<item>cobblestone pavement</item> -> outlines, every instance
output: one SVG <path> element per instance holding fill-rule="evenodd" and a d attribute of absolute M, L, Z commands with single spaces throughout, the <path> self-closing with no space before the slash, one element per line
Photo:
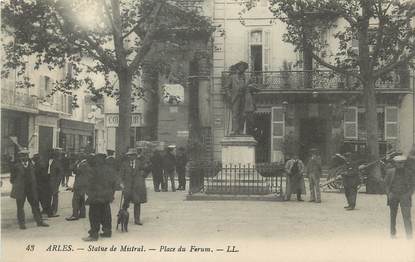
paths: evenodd
<path fill-rule="evenodd" d="M 7 182 L 3 184 L 1 201 L 2 243 L 1 261 L 115 261 L 168 261 L 172 259 L 179 261 L 372 261 L 415 261 L 415 242 L 405 240 L 401 217 L 398 217 L 398 239 L 393 240 L 389 239 L 389 212 L 384 195 L 375 195 L 359 194 L 356 211 L 345 211 L 343 207 L 345 203 L 343 193 L 322 193 L 322 204 L 293 201 L 289 202 L 233 201 L 184 201 L 186 193 L 182 191 L 154 193 L 150 188 L 151 181 L 147 181 L 149 202 L 143 205 L 142 212 L 143 226 L 133 225 L 130 220 L 129 233 L 122 233 L 114 229 L 112 238 L 90 243 L 83 242 L 81 238 L 86 236 L 89 228 L 88 218 L 70 222 L 64 219 L 71 214 L 71 192 L 63 191 L 60 195 L 59 217 L 48 219 L 49 228 L 40 228 L 35 226 L 28 203 L 25 208 L 28 230 L 19 230 L 16 221 L 16 209 L 14 200 L 6 195 Z M 116 200 L 111 204 L 114 228 L 120 195 L 117 191 Z M 72 251 L 46 251 L 53 245 L 61 245 L 54 250 L 67 249 L 70 244 Z M 123 245 L 136 248 L 136 251 L 120 251 Z M 180 246 L 187 249 L 183 252 L 178 251 Z M 109 251 L 112 246 L 116 247 L 117 251 Z M 30 245 L 34 245 L 34 251 L 25 250 L 31 249 Z M 106 247 L 107 251 L 95 251 Z M 240 252 L 225 252 L 229 249 Z M 88 251 L 93 245 L 94 251 Z"/>

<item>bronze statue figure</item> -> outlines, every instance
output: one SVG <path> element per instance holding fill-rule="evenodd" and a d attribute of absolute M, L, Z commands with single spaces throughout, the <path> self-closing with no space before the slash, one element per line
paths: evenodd
<path fill-rule="evenodd" d="M 226 80 L 225 87 L 225 98 L 231 110 L 232 114 L 232 124 L 231 135 L 235 135 L 246 134 L 245 127 L 246 122 L 252 121 L 253 114 L 256 109 L 255 102 L 254 103 L 253 93 L 258 91 L 255 85 L 250 79 L 247 83 L 245 76 L 245 72 L 248 68 L 248 64 L 245 62 L 239 62 L 230 67 L 230 73 Z"/>

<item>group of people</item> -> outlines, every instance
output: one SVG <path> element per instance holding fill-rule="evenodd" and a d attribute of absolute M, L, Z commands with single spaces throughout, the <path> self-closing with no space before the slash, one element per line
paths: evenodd
<path fill-rule="evenodd" d="M 176 154 L 174 154 L 175 148 L 174 144 L 167 147 L 166 152 L 162 152 L 158 150 L 154 151 L 154 152 L 150 159 L 151 171 L 153 179 L 154 191 L 157 192 L 168 192 L 168 182 L 170 179 L 171 189 L 173 192 L 177 190 L 186 190 L 186 183 L 185 170 L 188 160 L 185 148 L 179 147 Z M 176 189 L 175 182 L 175 176 L 176 172 L 178 177 L 178 186 Z"/>
<path fill-rule="evenodd" d="M 411 239 L 413 234 L 411 215 L 412 195 L 415 190 L 415 144 L 407 157 L 400 153 L 393 157 L 384 165 L 383 169 L 385 176 L 382 178 L 384 183 L 387 197 L 387 204 L 390 209 L 390 233 L 392 238 L 396 238 L 396 220 L 398 208 L 400 206 L 407 238 Z M 290 201 L 292 193 L 296 193 L 298 201 L 303 201 L 301 195 L 305 193 L 304 175 L 308 176 L 310 192 L 310 202 L 321 203 L 320 178 L 322 173 L 321 158 L 316 148 L 310 149 L 310 156 L 305 164 L 295 155 L 285 163 L 286 182 L 287 186 L 285 198 L 286 201 Z M 349 211 L 355 209 L 358 188 L 361 183 L 359 172 L 368 166 L 362 165 L 358 166 L 352 159 L 352 153 L 348 152 L 343 155 L 337 155 L 343 159 L 343 164 L 340 168 L 340 172 L 342 180 L 347 204 L 344 208 Z"/>
<path fill-rule="evenodd" d="M 294 155 L 285 163 L 286 183 L 287 186 L 284 201 L 291 201 L 291 196 L 294 192 L 297 197 L 297 201 L 304 201 L 302 198 L 302 194 L 306 194 L 304 178 L 304 174 L 308 175 L 309 180 L 310 196 L 310 202 L 321 203 L 320 178 L 322 174 L 322 163 L 321 158 L 316 148 L 312 148 L 310 151 L 310 156 L 305 166 L 301 159 L 299 159 L 298 155 Z"/>
<path fill-rule="evenodd" d="M 134 204 L 134 224 L 142 225 L 140 217 L 142 204 L 147 202 L 147 196 L 145 178 L 152 172 L 155 191 L 168 191 L 168 180 L 170 180 L 172 191 L 186 189 L 185 167 L 187 162 L 187 157 L 184 148 L 180 147 L 175 155 L 175 146 L 168 146 L 165 151 L 155 149 L 148 159 L 140 149 L 132 148 L 121 158 L 115 159 L 113 150 L 107 150 L 107 154 L 101 153 L 95 154 L 82 151 L 68 161 L 64 160 L 66 156 L 60 149 L 54 149 L 46 161 L 36 154 L 30 160 L 28 151 L 24 149 L 18 152 L 16 161 L 11 169 L 12 197 L 16 199 L 18 223 L 21 229 L 26 229 L 25 223 L 24 204 L 27 199 L 32 209 L 33 214 L 38 226 L 50 226 L 42 220 L 42 214 L 52 217 L 58 217 L 59 185 L 67 186 L 67 190 L 72 191 L 72 214 L 65 219 L 69 221 L 75 221 L 86 217 L 86 205 L 89 205 L 89 214 L 90 225 L 89 236 L 83 239 L 87 241 L 97 240 L 99 236 L 104 237 L 112 237 L 112 218 L 110 204 L 114 199 L 115 192 L 121 189 L 123 202 L 121 208 L 127 210 L 130 204 Z M 68 186 L 67 171 L 68 166 L 70 170 L 70 176 L 74 175 L 74 181 L 72 186 Z M 175 176 L 177 172 L 179 185 L 175 187 Z M 101 228 L 103 232 L 99 234 Z"/>

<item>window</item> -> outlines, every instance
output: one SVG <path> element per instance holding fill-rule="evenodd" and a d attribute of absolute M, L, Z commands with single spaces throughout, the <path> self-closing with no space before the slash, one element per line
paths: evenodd
<path fill-rule="evenodd" d="M 46 76 L 40 76 L 40 80 L 39 97 L 46 102 L 50 103 L 51 105 L 53 102 L 53 96 L 47 96 L 50 95 L 52 92 L 52 81 L 50 77 Z"/>
<path fill-rule="evenodd" d="M 271 126 L 272 150 L 274 150 L 279 147 L 278 146 L 278 141 L 284 138 L 285 130 L 285 115 L 284 111 L 282 107 L 272 107 Z"/>
<path fill-rule="evenodd" d="M 270 30 L 260 30 L 252 30 L 248 32 L 248 44 L 249 42 L 248 51 L 248 57 L 249 67 L 251 71 L 255 71 L 259 72 L 264 71 L 270 71 L 270 50 L 271 42 L 270 44 L 271 39 Z"/>
<path fill-rule="evenodd" d="M 391 106 L 389 107 L 385 107 L 385 139 L 397 139 L 398 135 L 398 108 L 396 107 Z"/>
<path fill-rule="evenodd" d="M 346 107 L 344 111 L 344 138 L 353 139 L 357 139 L 358 137 L 358 123 L 357 125 L 358 117 L 358 112 L 357 107 Z"/>

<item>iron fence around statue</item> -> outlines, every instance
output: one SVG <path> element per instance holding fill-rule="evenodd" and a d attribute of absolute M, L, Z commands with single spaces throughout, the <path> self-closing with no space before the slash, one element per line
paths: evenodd
<path fill-rule="evenodd" d="M 223 165 L 213 164 L 209 167 L 205 167 L 204 172 L 204 178 L 203 192 L 206 194 L 217 194 L 250 195 L 263 195 L 274 194 L 281 197 L 283 193 L 282 186 L 282 182 L 284 174 L 284 168 L 280 165 L 272 163 L 261 163 L 256 165 L 228 164 Z"/>

